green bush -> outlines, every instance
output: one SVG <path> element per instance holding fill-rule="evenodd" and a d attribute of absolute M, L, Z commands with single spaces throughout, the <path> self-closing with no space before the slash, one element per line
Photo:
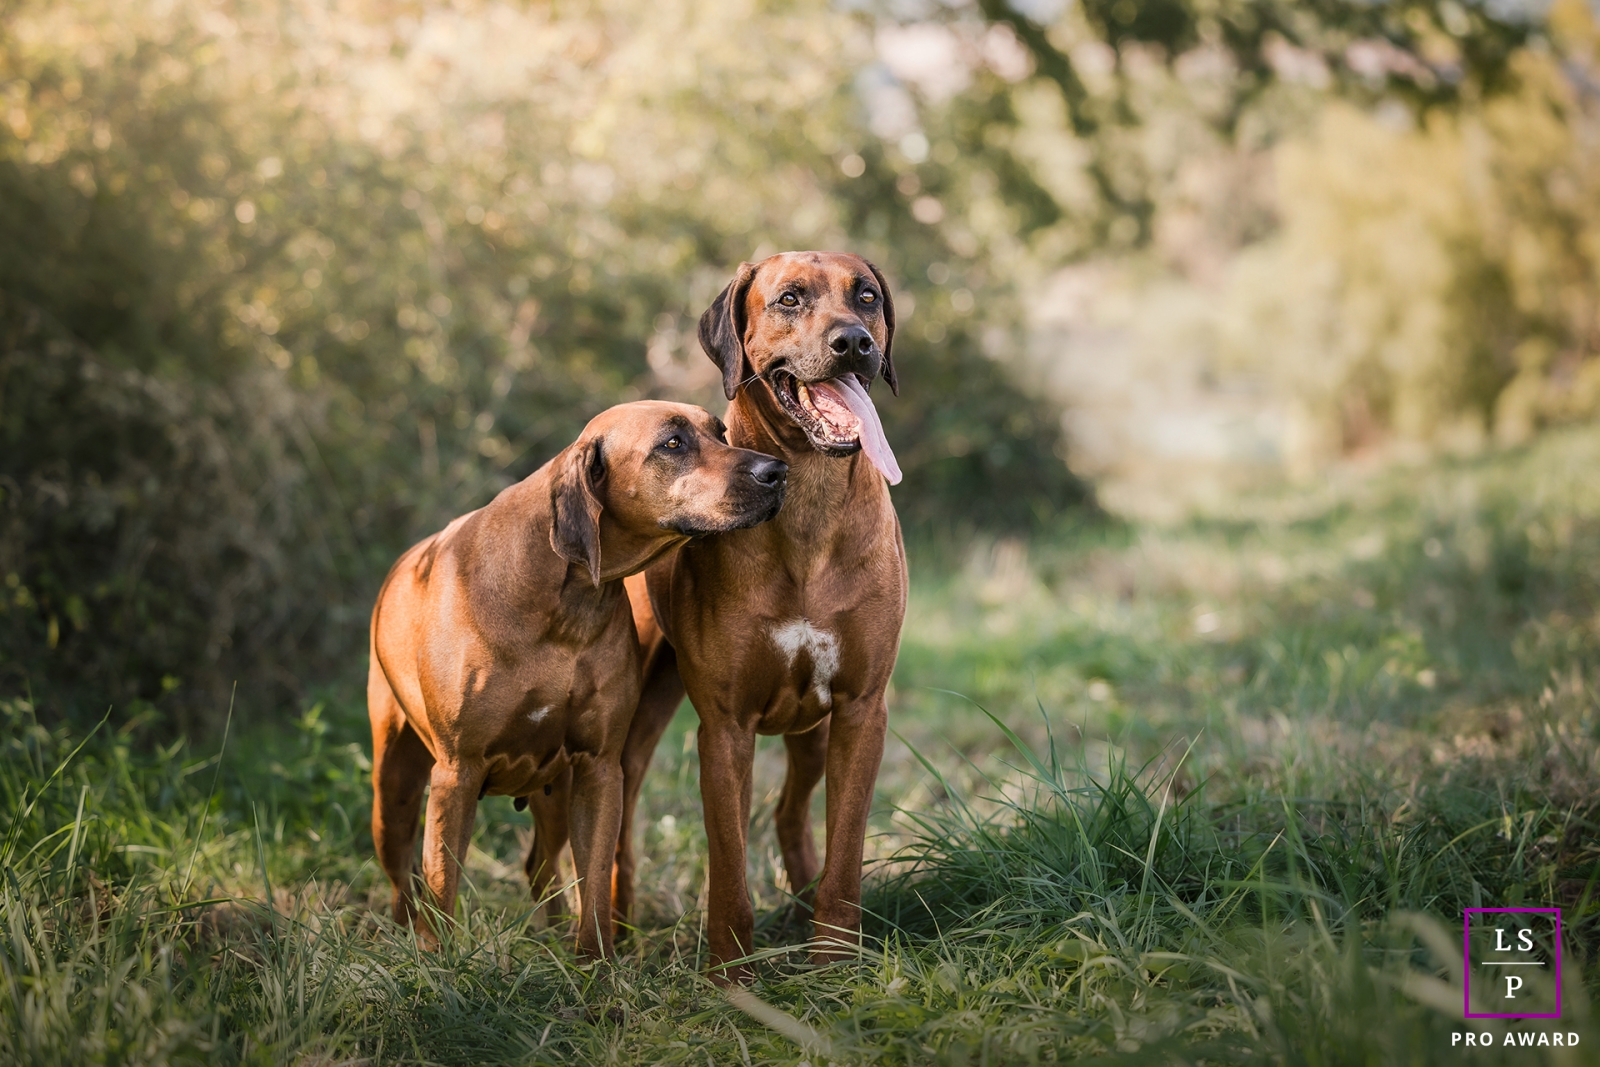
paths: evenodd
<path fill-rule="evenodd" d="M 747 18 L 696 39 L 695 64 L 668 92 L 584 51 L 655 48 L 682 27 L 642 18 L 629 38 L 599 40 L 606 16 L 503 12 L 499 51 L 453 50 L 485 23 L 440 12 L 428 26 L 360 7 L 323 16 L 361 43 L 330 59 L 312 28 L 267 3 L 145 12 L 84 0 L 66 5 L 15 4 L 0 23 L 0 82 L 7 102 L 0 147 L 0 687 L 32 693 L 46 714 L 100 712 L 73 706 L 80 693 L 113 700 L 121 717 L 149 704 L 186 730 L 219 724 L 237 683 L 240 714 L 282 705 L 325 679 L 359 677 L 370 600 L 388 564 L 406 545 L 535 469 L 606 405 L 645 396 L 678 396 L 721 408 L 713 369 L 693 342 L 695 318 L 739 261 L 777 248 L 816 245 L 860 249 L 889 271 L 909 312 L 896 348 L 906 395 L 878 401 L 908 477 L 895 495 L 908 523 L 1025 526 L 1082 503 L 1085 491 L 1062 462 L 1058 418 L 983 350 L 980 317 L 925 279 L 929 260 L 949 260 L 998 322 L 1011 312 L 1003 278 L 964 268 L 937 230 L 914 220 L 895 182 L 900 162 L 868 148 L 866 174 L 850 179 L 835 159 L 867 139 L 848 79 L 850 17 Z M 432 87 L 414 100 L 373 87 L 397 77 Z M 960 181 L 958 159 L 928 181 Z"/>

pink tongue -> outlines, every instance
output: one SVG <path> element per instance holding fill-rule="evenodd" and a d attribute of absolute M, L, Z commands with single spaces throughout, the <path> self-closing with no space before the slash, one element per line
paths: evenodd
<path fill-rule="evenodd" d="M 834 379 L 813 384 L 810 388 L 815 391 L 826 391 L 838 397 L 861 422 L 860 443 L 863 451 L 869 460 L 891 485 L 900 484 L 902 474 L 887 441 L 875 408 L 868 395 L 854 375 L 847 374 Z"/>

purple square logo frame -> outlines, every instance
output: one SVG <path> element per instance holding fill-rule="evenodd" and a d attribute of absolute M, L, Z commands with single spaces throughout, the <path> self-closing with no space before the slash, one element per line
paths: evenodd
<path fill-rule="evenodd" d="M 1463 941 L 1464 1016 L 1470 1019 L 1559 1019 L 1561 1015 L 1561 908 L 1469 908 L 1464 910 Z M 1550 945 L 1554 960 L 1482 960 L 1487 966 L 1543 966 L 1553 961 L 1555 980 L 1555 1009 L 1553 1013 L 1473 1013 L 1472 1008 L 1472 977 L 1473 965 L 1471 940 L 1475 915 L 1536 915 L 1554 919 L 1554 935 Z M 1531 938 L 1532 926 L 1518 931 L 1511 946 L 1502 945 L 1504 931 L 1495 927 L 1497 951 L 1507 951 L 1526 956 L 1538 952 Z M 1524 985 L 1518 976 L 1508 976 L 1507 982 L 1516 981 L 1518 990 Z"/>

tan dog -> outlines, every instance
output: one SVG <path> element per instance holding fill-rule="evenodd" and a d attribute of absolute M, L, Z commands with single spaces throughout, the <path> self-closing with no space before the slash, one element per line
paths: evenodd
<path fill-rule="evenodd" d="M 368 697 L 374 742 L 373 836 L 381 864 L 394 886 L 394 919 L 405 924 L 418 918 L 412 881 L 417 824 L 425 787 L 429 787 L 421 878 L 443 916 L 453 915 L 461 863 L 469 843 L 478 801 L 485 794 L 514 795 L 532 806 L 536 834 L 526 865 L 535 900 L 544 897 L 570 833 L 581 902 L 578 947 L 587 954 L 608 954 L 613 946 L 609 883 L 622 802 L 621 752 L 640 689 L 639 648 L 621 580 L 693 537 L 743 528 L 771 519 L 783 502 L 786 468 L 768 456 L 726 445 L 723 425 L 700 407 L 642 401 L 612 408 L 591 421 L 576 442 L 526 479 L 407 551 L 392 568 L 373 611 Z"/>
<path fill-rule="evenodd" d="M 892 299 L 879 271 L 857 256 L 803 251 L 744 265 L 700 321 L 700 344 L 723 371 L 730 442 L 784 459 L 790 469 L 787 503 L 772 523 L 691 543 L 626 583 L 647 657 L 643 696 L 624 751 L 625 799 L 615 881 L 615 911 L 625 917 L 632 905 L 632 821 L 643 773 L 685 689 L 698 713 L 701 783 L 709 849 L 708 937 L 714 978 L 743 981 L 749 969 L 730 965 L 752 949 L 753 913 L 745 881 L 755 736 L 782 734 L 788 751 L 788 774 L 775 816 L 790 887 L 806 901 L 814 894 L 814 928 L 820 957 L 852 950 L 859 940 L 861 874 L 865 829 L 887 728 L 885 693 L 896 656 L 908 589 L 901 530 L 886 487 L 900 476 L 865 388 L 880 372 L 893 390 L 896 380 L 890 353 L 895 321 Z M 827 771 L 827 856 L 820 876 L 809 816 L 810 796 Z"/>

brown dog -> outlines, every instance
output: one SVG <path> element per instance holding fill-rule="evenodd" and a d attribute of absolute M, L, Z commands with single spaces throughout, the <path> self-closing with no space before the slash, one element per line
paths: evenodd
<path fill-rule="evenodd" d="M 393 884 L 395 920 L 414 922 L 413 855 L 424 786 L 429 786 L 421 878 L 443 916 L 451 916 L 478 800 L 488 793 L 524 798 L 533 810 L 535 833 L 526 866 L 535 899 L 543 898 L 570 833 L 581 903 L 578 949 L 591 955 L 611 952 L 613 925 L 607 889 L 622 802 L 621 752 L 640 688 L 639 648 L 621 580 L 693 537 L 743 528 L 772 518 L 784 497 L 786 467 L 770 456 L 726 445 L 722 423 L 697 406 L 642 401 L 611 408 L 591 421 L 576 442 L 527 478 L 403 554 L 386 579 L 373 612 L 368 696 L 374 743 L 373 835 L 381 864 Z"/>
<path fill-rule="evenodd" d="M 890 353 L 895 321 L 892 299 L 879 271 L 857 256 L 801 251 L 745 265 L 700 320 L 700 344 L 723 371 L 730 441 L 783 459 L 789 466 L 788 500 L 777 518 L 766 525 L 690 543 L 626 583 L 647 657 L 643 696 L 624 751 L 624 816 L 617 856 L 614 908 L 624 918 L 632 904 L 632 821 L 642 775 L 686 688 L 699 716 L 701 785 L 709 848 L 708 936 L 714 978 L 743 981 L 749 969 L 730 965 L 752 949 L 753 912 L 745 884 L 755 737 L 781 733 L 788 749 L 788 773 L 775 818 L 790 887 L 804 902 L 813 896 L 818 957 L 849 950 L 859 940 L 861 871 L 865 830 L 886 731 L 885 695 L 896 656 L 908 592 L 902 533 L 884 480 L 898 482 L 899 473 L 865 389 L 880 372 L 893 390 L 897 385 Z M 809 815 L 810 794 L 827 772 L 827 853 L 820 879 Z"/>

